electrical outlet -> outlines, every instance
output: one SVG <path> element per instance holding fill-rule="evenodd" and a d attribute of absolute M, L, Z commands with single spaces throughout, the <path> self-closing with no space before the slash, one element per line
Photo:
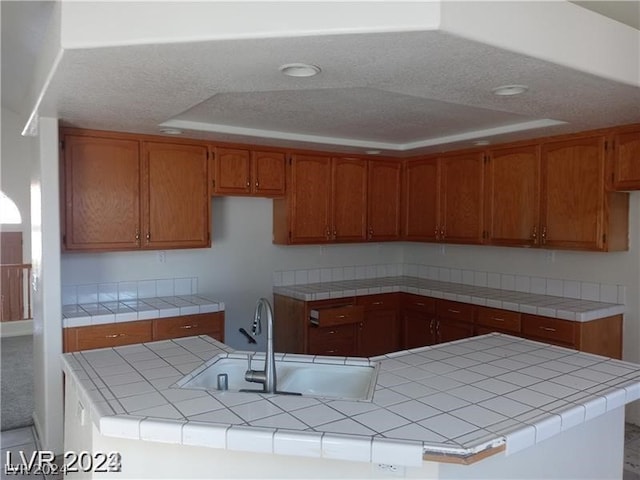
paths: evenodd
<path fill-rule="evenodd" d="M 386 474 L 386 476 L 393 476 L 404 477 L 405 473 L 405 468 L 402 466 L 390 464 L 378 463 L 375 466 L 375 470 L 380 473 Z"/>

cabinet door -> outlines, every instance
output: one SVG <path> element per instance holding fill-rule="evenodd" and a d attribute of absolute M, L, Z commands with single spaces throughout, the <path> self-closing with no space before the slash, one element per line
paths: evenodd
<path fill-rule="evenodd" d="M 399 350 L 399 325 L 397 312 L 396 308 L 386 310 L 373 310 L 365 312 L 365 320 L 359 324 L 358 339 L 358 356 L 369 357 L 383 354 Z"/>
<path fill-rule="evenodd" d="M 441 318 L 437 320 L 436 333 L 439 342 L 443 343 L 462 339 L 470 337 L 474 335 L 474 325 L 471 323 L 459 322 L 454 320 Z"/>
<path fill-rule="evenodd" d="M 143 197 L 145 234 L 143 248 L 182 248 L 210 246 L 209 232 L 210 220 L 210 205 L 207 186 L 208 171 L 207 148 L 203 146 L 146 142 L 144 146 L 145 155 L 143 165 L 144 193 Z"/>
<path fill-rule="evenodd" d="M 403 313 L 403 343 L 402 348 L 407 349 L 416 348 L 429 345 L 436 343 L 435 332 L 435 327 L 433 314 L 429 314 L 421 311 L 405 310 Z"/>
<path fill-rule="evenodd" d="M 341 242 L 348 241 L 366 241 L 366 215 L 367 193 L 367 162 L 361 159 L 339 158 L 333 158 L 332 181 L 333 188 L 332 203 L 332 231 L 331 236 L 332 240 Z"/>
<path fill-rule="evenodd" d="M 291 180 L 290 199 L 290 243 L 327 243 L 330 239 L 331 171 L 331 157 L 303 155 L 297 155 L 292 158 L 290 176 Z"/>
<path fill-rule="evenodd" d="M 65 247 L 69 250 L 122 250 L 140 248 L 140 181 L 139 142 L 134 140 L 67 135 L 64 138 L 64 157 L 65 213 Z"/>
<path fill-rule="evenodd" d="M 479 244 L 483 242 L 483 225 L 484 175 L 484 154 L 480 152 L 446 157 L 441 158 L 441 184 L 442 218 L 441 227 L 444 231 L 444 242 L 461 243 Z"/>
<path fill-rule="evenodd" d="M 251 151 L 242 149 L 216 148 L 214 151 L 214 194 L 245 195 L 251 193 Z"/>
<path fill-rule="evenodd" d="M 605 244 L 603 219 L 604 205 L 605 137 L 599 136 L 560 142 L 556 142 L 543 145 L 542 156 L 541 244 L 549 248 L 568 248 L 590 250 L 601 250 Z"/>
<path fill-rule="evenodd" d="M 356 324 L 345 324 L 328 327 L 320 327 L 310 326 L 308 330 L 308 339 L 307 354 L 312 355 L 325 355 L 356 356 Z"/>
<path fill-rule="evenodd" d="M 489 243 L 494 245 L 517 246 L 534 246 L 538 244 L 539 234 L 539 147 L 534 145 L 520 147 L 492 150 L 489 154 L 489 159 L 486 165 L 486 218 Z"/>
<path fill-rule="evenodd" d="M 396 160 L 369 160 L 368 171 L 368 239 L 373 241 L 396 240 L 400 238 L 400 200 L 402 163 Z"/>
<path fill-rule="evenodd" d="M 427 158 L 429 159 L 412 160 L 405 162 L 404 179 L 404 230 L 403 235 L 407 240 L 430 241 L 436 241 L 438 237 L 439 219 L 439 163 L 437 158 Z"/>
<path fill-rule="evenodd" d="M 278 152 L 268 152 L 252 151 L 252 188 L 255 194 L 262 196 L 283 196 L 285 193 L 285 154 Z"/>
<path fill-rule="evenodd" d="M 615 190 L 640 190 L 640 131 L 630 132 L 619 134 L 614 137 L 614 159 L 613 161 L 614 175 L 613 181 Z"/>

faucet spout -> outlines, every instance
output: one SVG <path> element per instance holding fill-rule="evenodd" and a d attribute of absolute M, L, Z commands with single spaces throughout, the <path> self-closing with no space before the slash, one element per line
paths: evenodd
<path fill-rule="evenodd" d="M 254 334 L 260 334 L 262 325 L 262 315 L 266 313 L 267 331 L 267 343 L 264 370 L 253 370 L 249 368 L 245 374 L 245 380 L 250 382 L 263 383 L 263 393 L 276 393 L 276 387 L 277 383 L 274 351 L 273 344 L 273 311 L 268 299 L 261 298 L 257 301 L 254 316 L 254 321 L 252 330 Z"/>

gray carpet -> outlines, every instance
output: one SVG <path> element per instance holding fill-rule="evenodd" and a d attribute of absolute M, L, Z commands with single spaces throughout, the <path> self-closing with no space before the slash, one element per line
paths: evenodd
<path fill-rule="evenodd" d="M 28 336 L 6 337 L 1 339 L 1 348 L 0 352 L 1 360 L 1 388 L 0 392 L 1 414 L 1 431 L 28 426 L 33 424 L 32 416 L 34 408 L 33 395 L 33 336 Z"/>

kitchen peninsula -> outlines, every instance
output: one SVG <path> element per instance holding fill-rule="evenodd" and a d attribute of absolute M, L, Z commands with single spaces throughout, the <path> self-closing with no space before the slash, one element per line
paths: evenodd
<path fill-rule="evenodd" d="M 620 478 L 622 470 L 624 405 L 640 398 L 640 365 L 495 333 L 369 359 L 380 363 L 376 389 L 371 402 L 322 398 L 177 388 L 175 384 L 192 370 L 194 362 L 204 362 L 217 355 L 243 358 L 247 356 L 207 336 L 185 338 L 65 354 L 62 361 L 65 374 L 65 450 L 116 451 L 121 454 L 122 473 L 92 474 L 96 478 L 116 477 L 137 478 L 236 477 L 353 478 L 395 476 L 439 478 Z M 279 359 L 325 363 L 350 363 L 351 358 L 278 354 Z"/>

